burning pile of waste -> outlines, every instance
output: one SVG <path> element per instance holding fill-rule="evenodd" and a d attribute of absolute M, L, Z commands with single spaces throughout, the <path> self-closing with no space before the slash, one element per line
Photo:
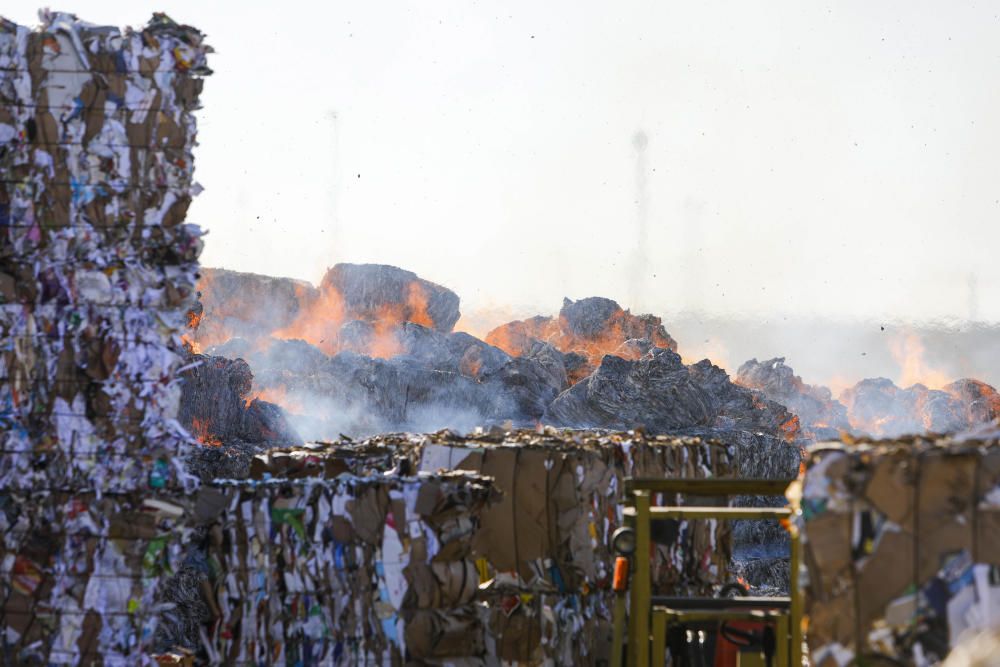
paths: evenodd
<path fill-rule="evenodd" d="M 185 392 L 184 402 L 209 407 L 208 387 L 227 383 L 205 380 L 212 373 L 232 374 L 230 363 L 242 358 L 253 383 L 243 402 L 274 402 L 287 412 L 290 428 L 259 425 L 266 433 L 251 435 L 245 431 L 261 420 L 245 420 L 240 410 L 225 411 L 210 418 L 233 423 L 207 425 L 197 409 L 184 409 L 184 423 L 198 435 L 243 442 L 334 438 L 343 433 L 356 437 L 394 431 L 469 430 L 478 426 L 505 425 L 527 427 L 542 424 L 576 428 L 641 429 L 656 433 L 679 433 L 710 429 L 732 441 L 750 432 L 804 443 L 847 434 L 887 437 L 914 432 L 956 432 L 1000 418 L 1000 393 L 975 379 L 961 379 L 936 390 L 918 384 L 903 389 L 882 378 L 864 380 L 835 398 L 828 388 L 806 384 L 781 358 L 743 363 L 734 379 L 708 359 L 686 366 L 677 353 L 678 345 L 657 316 L 633 314 L 608 298 L 565 299 L 559 314 L 509 322 L 490 331 L 483 340 L 453 329 L 460 316 L 460 299 L 453 291 L 393 266 L 339 264 L 330 269 L 317 287 L 303 281 L 205 268 L 199 287 L 202 301 L 190 314 L 189 348 L 207 354 L 197 358 L 204 367 Z M 281 419 L 273 410 L 264 418 Z"/>
<path fill-rule="evenodd" d="M 359 436 L 395 431 L 428 431 L 446 427 L 466 431 L 476 427 L 506 424 L 529 427 L 542 423 L 565 427 L 621 429 L 641 428 L 658 433 L 708 429 L 762 433 L 792 440 L 798 435 L 795 415 L 760 392 L 733 384 L 726 373 L 706 360 L 690 366 L 683 364 L 659 317 L 631 314 L 612 301 L 598 297 L 565 302 L 558 316 L 512 323 L 491 332 L 485 341 L 452 329 L 460 314 L 457 294 L 392 266 L 340 264 L 330 269 L 318 288 L 296 281 L 207 269 L 200 285 L 202 309 L 190 319 L 198 326 L 190 335 L 192 350 L 204 351 L 202 373 L 223 372 L 228 366 L 215 358 L 244 359 L 253 373 L 252 397 L 281 404 L 298 434 L 307 439 L 335 438 L 341 433 Z M 211 433 L 237 435 L 242 418 L 238 411 L 214 416 L 234 423 L 210 428 Z M 192 383 L 185 393 L 185 403 L 209 404 L 204 392 L 211 383 Z M 189 416 L 185 423 L 199 431 Z"/>

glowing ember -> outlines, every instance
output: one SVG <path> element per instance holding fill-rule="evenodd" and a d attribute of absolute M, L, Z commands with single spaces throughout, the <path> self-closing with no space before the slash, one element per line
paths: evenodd
<path fill-rule="evenodd" d="M 205 419 L 194 418 L 192 421 L 191 433 L 202 445 L 215 447 L 222 444 L 219 438 L 211 434 L 210 429 L 210 422 Z"/>

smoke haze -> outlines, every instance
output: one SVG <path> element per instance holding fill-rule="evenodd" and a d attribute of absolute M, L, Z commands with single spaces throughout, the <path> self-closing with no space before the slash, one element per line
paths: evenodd
<path fill-rule="evenodd" d="M 994 258 L 1000 243 L 1000 169 L 998 17 L 990 4 L 911 2 L 616 3 L 515 1 L 499 7 L 461 2 L 377 4 L 332 2 L 276 11 L 271 3 L 164 0 L 117 3 L 77 0 L 72 9 L 89 20 L 117 24 L 145 22 L 154 9 L 203 28 L 217 50 L 199 118 L 198 179 L 207 189 L 191 206 L 189 219 L 209 228 L 204 264 L 316 281 L 339 260 L 400 265 L 460 293 L 465 313 L 505 307 L 552 314 L 565 296 L 605 295 L 636 311 L 660 314 L 686 354 L 725 354 L 730 369 L 748 356 L 783 356 L 812 382 L 877 374 L 901 377 L 887 339 L 917 331 L 927 362 L 955 375 L 975 374 L 996 384 L 996 345 L 990 324 L 1000 320 L 1000 265 Z M 644 131 L 644 241 L 636 267 L 636 129 Z M 32 24 L 38 3 L 16 0 L 2 10 L 13 20 Z"/>

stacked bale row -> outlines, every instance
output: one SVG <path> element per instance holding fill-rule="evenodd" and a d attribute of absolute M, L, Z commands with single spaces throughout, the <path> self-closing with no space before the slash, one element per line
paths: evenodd
<path fill-rule="evenodd" d="M 389 466 L 430 474 L 443 470 L 463 470 L 492 478 L 500 500 L 484 508 L 470 538 L 478 582 L 482 634 L 447 649 L 451 658 L 488 656 L 531 663 L 553 660 L 558 664 L 593 664 L 608 657 L 601 652 L 606 649 L 611 617 L 610 584 L 613 556 L 609 548 L 610 533 L 622 523 L 623 482 L 627 476 L 700 478 L 733 475 L 737 465 L 730 447 L 693 438 L 645 437 L 641 433 L 565 432 L 549 429 L 541 433 L 526 431 L 486 433 L 465 438 L 449 433 L 380 436 L 362 442 L 275 451 L 257 457 L 251 466 L 254 476 L 322 477 Z M 729 527 L 723 524 L 675 522 L 657 532 L 661 536 L 652 553 L 655 591 L 710 594 L 726 580 L 731 551 Z M 411 573 L 406 576 L 411 590 L 422 585 Z"/>
<path fill-rule="evenodd" d="M 69 14 L 41 12 L 41 26 L 34 31 L 0 19 L 0 534 L 0 662 L 7 664 L 137 664 L 145 660 L 157 620 L 155 593 L 160 578 L 176 566 L 185 532 L 181 496 L 194 484 L 181 463 L 190 439 L 176 421 L 181 342 L 185 314 L 194 297 L 201 231 L 183 220 L 197 186 L 192 182 L 195 117 L 208 49 L 200 32 L 157 14 L 141 31 L 85 24 Z"/>
<path fill-rule="evenodd" d="M 42 13 L 43 25 L 35 31 L 0 20 L 0 333 L 0 488 L 95 488 L 118 491 L 147 488 L 150 464 L 160 460 L 165 477 L 177 477 L 173 462 L 187 445 L 187 436 L 175 421 L 179 397 L 180 337 L 187 309 L 194 300 L 201 231 L 182 222 L 197 186 L 192 182 L 196 108 L 207 51 L 200 32 L 157 14 L 142 31 L 93 26 L 61 13 Z"/>

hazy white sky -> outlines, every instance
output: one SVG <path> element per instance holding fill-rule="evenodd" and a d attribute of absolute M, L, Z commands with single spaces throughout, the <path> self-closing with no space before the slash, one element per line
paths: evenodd
<path fill-rule="evenodd" d="M 168 0 L 121 3 L 75 0 L 64 8 L 96 23 L 143 25 L 155 9 L 205 30 L 216 51 L 203 97 L 196 176 L 205 187 L 188 216 L 211 231 L 202 260 L 207 265 L 315 280 L 337 261 L 393 263 L 455 289 L 469 308 L 504 304 L 553 313 L 565 296 L 607 295 L 637 309 L 662 314 L 697 309 L 717 314 L 804 313 L 885 319 L 975 316 L 1000 320 L 1000 131 L 1000 10 L 995 3 L 941 2 L 535 2 L 227 2 Z M 632 137 L 640 130 L 647 134 L 645 192 L 649 231 L 639 257 L 637 156 Z M 36 3 L 8 0 L 0 13 L 21 23 L 36 24 Z"/>

